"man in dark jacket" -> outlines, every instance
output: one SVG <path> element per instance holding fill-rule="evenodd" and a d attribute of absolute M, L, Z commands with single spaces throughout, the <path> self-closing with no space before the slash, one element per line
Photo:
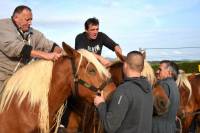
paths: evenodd
<path fill-rule="evenodd" d="M 127 56 L 127 58 L 124 64 L 123 69 L 126 76 L 124 83 L 119 86 L 114 93 L 111 98 L 111 101 L 108 103 L 106 103 L 103 96 L 103 92 L 102 91 L 101 96 L 96 96 L 94 100 L 94 103 L 97 108 L 98 112 L 99 112 L 100 118 L 103 122 L 104 127 L 106 132 L 111 133 L 151 133 L 152 125 L 153 99 L 151 89 L 152 91 L 151 86 L 147 80 L 143 77 L 141 77 L 141 72 L 143 68 L 144 64 L 144 58 L 142 54 L 140 52 L 136 51 L 131 51 Z"/>
<path fill-rule="evenodd" d="M 169 102 L 170 104 L 168 108 L 168 111 L 162 115 L 160 115 L 154 114 L 153 118 L 152 133 L 175 133 L 176 128 L 175 124 L 176 116 L 178 110 L 179 104 L 179 93 L 177 85 L 175 81 L 177 79 L 178 73 L 178 67 L 174 62 L 167 60 L 163 60 L 165 61 L 161 61 L 158 69 L 156 73 L 157 74 L 158 84 L 163 88 L 169 99 Z"/>

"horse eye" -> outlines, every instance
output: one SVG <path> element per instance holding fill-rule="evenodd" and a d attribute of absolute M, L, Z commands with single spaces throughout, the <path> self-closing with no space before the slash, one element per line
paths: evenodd
<path fill-rule="evenodd" d="M 92 75 L 96 75 L 96 70 L 93 68 L 89 68 L 88 71 L 88 73 Z"/>

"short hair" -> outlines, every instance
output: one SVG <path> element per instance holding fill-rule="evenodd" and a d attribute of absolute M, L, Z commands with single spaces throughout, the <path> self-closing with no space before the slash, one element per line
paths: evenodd
<path fill-rule="evenodd" d="M 85 25 L 85 29 L 88 30 L 90 24 L 95 25 L 99 25 L 99 20 L 97 18 L 93 17 L 94 18 L 90 18 L 86 20 Z"/>
<path fill-rule="evenodd" d="M 130 67 L 130 68 L 139 72 L 142 72 L 144 65 L 144 57 L 142 53 L 138 51 L 132 51 L 128 53 L 126 58 L 126 62 Z"/>
<path fill-rule="evenodd" d="M 25 11 L 25 9 L 30 11 L 31 12 L 32 11 L 30 7 L 29 9 L 29 7 L 24 5 L 19 5 L 21 6 L 17 6 L 14 10 L 12 17 L 13 17 L 17 14 L 20 14 L 24 9 Z"/>
<path fill-rule="evenodd" d="M 166 64 L 166 69 L 170 69 L 169 70 L 172 74 L 172 79 L 173 77 L 175 81 L 176 80 L 178 76 L 179 72 L 179 68 L 177 64 L 175 62 L 167 60 L 164 60 L 159 63 L 161 64 Z"/>

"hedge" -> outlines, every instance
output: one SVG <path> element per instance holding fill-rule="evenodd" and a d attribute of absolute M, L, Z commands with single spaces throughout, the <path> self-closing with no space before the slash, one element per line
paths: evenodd
<path fill-rule="evenodd" d="M 199 70 L 198 65 L 200 65 L 200 61 L 175 61 L 178 65 L 180 69 L 184 70 L 186 73 L 199 73 Z M 150 62 L 150 63 L 155 71 L 156 70 L 157 70 L 159 63 L 158 61 L 153 61 L 155 62 Z"/>

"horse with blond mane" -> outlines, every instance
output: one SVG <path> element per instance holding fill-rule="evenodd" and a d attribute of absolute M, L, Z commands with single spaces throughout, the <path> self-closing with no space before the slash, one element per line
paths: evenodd
<path fill-rule="evenodd" d="M 103 129 L 102 129 L 98 127 L 102 124 L 99 120 L 98 115 L 96 114 L 94 105 L 91 104 L 89 105 L 84 103 L 80 101 L 76 103 L 76 99 L 71 98 L 69 101 L 67 110 L 68 116 L 64 116 L 69 118 L 67 123 L 66 121 L 66 127 L 65 132 L 68 133 L 75 133 L 79 131 L 83 133 L 104 133 Z M 153 91 L 154 99 L 154 103 L 155 109 L 158 114 L 162 114 L 166 112 L 169 105 L 169 101 L 167 96 L 161 86 L 155 85 Z M 111 74 L 112 79 L 116 85 L 117 86 L 122 83 L 124 78 L 123 71 L 123 62 L 122 62 L 120 61 L 115 61 L 109 68 L 109 70 Z M 154 72 L 150 64 L 145 60 L 144 64 L 144 68 L 141 76 L 145 76 L 151 84 L 154 84 L 156 80 Z M 123 61 L 125 59 L 121 58 L 122 60 Z M 84 110 L 82 111 L 80 113 L 80 110 Z"/>
<path fill-rule="evenodd" d="M 116 88 L 114 84 L 110 79 L 110 74 L 96 59 L 93 55 L 86 51 L 87 57 L 76 51 L 64 43 L 63 42 L 63 47 L 66 53 L 55 62 L 42 60 L 36 61 L 32 63 L 25 66 L 16 72 L 8 81 L 0 96 L 0 133 L 47 133 L 55 131 L 56 132 L 55 124 L 60 122 L 59 121 L 63 107 L 62 106 L 65 101 L 69 96 L 73 94 L 90 103 L 92 103 L 95 95 L 98 90 L 104 90 L 106 97 Z"/>
<path fill-rule="evenodd" d="M 178 115 L 180 117 L 182 124 L 182 131 L 183 133 L 187 133 L 190 132 L 190 127 L 192 124 L 192 122 L 199 121 L 200 121 L 199 117 L 198 119 L 200 112 L 200 96 L 199 98 L 200 92 L 200 74 L 196 75 L 192 74 L 194 75 L 187 76 L 184 71 L 180 71 L 180 73 L 177 83 L 179 87 L 180 95 L 180 105 Z M 196 126 L 195 124 L 192 130 L 194 130 L 194 132 L 200 132 L 200 124 L 199 126 L 198 122 Z"/>

